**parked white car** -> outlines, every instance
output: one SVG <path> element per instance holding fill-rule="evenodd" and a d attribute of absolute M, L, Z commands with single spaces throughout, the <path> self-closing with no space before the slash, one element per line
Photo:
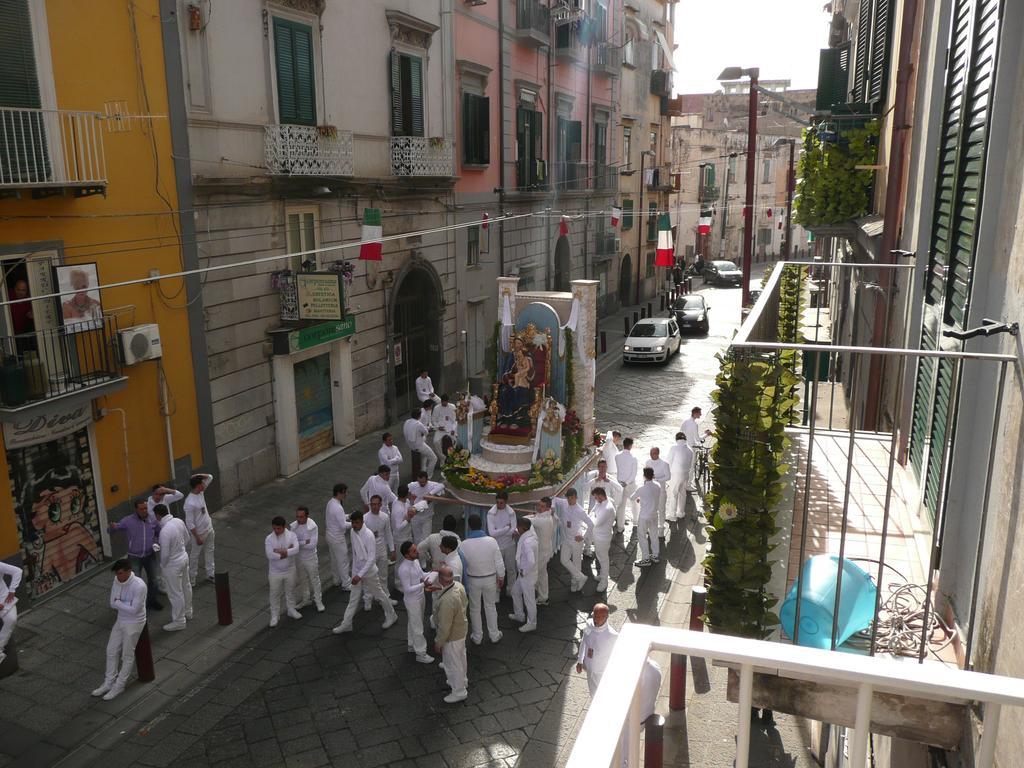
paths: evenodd
<path fill-rule="evenodd" d="M 681 339 L 678 325 L 674 317 L 662 318 L 656 317 L 641 320 L 633 326 L 624 342 L 623 353 L 623 362 L 664 362 L 679 351 L 681 344 Z"/>

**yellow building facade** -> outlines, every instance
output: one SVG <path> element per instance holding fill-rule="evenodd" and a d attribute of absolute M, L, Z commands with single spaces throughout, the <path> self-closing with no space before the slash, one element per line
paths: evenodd
<path fill-rule="evenodd" d="M 214 459 L 203 451 L 205 361 L 205 344 L 189 330 L 202 325 L 197 276 L 110 287 L 103 286 L 194 269 L 195 237 L 188 193 L 184 205 L 172 145 L 176 93 L 166 76 L 160 7 L 157 1 L 0 0 L 0 353 L 0 558 L 24 566 L 23 595 L 32 601 L 66 585 L 115 554 L 106 528 L 157 482 L 186 489 L 188 475 Z"/>

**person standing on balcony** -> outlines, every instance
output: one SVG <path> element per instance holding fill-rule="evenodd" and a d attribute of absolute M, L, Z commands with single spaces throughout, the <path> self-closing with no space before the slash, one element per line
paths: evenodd
<path fill-rule="evenodd" d="M 298 506 L 296 512 L 296 519 L 288 526 L 298 539 L 299 551 L 296 566 L 296 609 L 300 609 L 310 604 L 310 597 L 318 612 L 323 612 L 325 608 L 322 599 L 322 589 L 317 550 L 319 535 L 318 526 L 309 516 L 309 509 L 304 506 Z"/>
<path fill-rule="evenodd" d="M 554 553 L 556 538 L 556 522 L 552 508 L 552 499 L 546 496 L 538 501 L 538 512 L 529 516 L 538 541 L 538 574 L 536 588 L 536 599 L 537 605 L 547 605 L 549 597 L 548 564 Z"/>
<path fill-rule="evenodd" d="M 498 628 L 496 603 L 505 578 L 505 563 L 500 549 L 496 541 L 482 531 L 482 521 L 479 515 L 473 513 L 468 520 L 469 533 L 459 547 L 465 564 L 463 579 L 469 599 L 470 640 L 479 646 L 483 639 L 483 627 L 481 617 L 481 604 L 486 617 L 487 629 L 492 642 L 497 644 L 503 637 Z"/>
<path fill-rule="evenodd" d="M 667 486 L 671 479 L 671 469 L 669 463 L 660 458 L 660 449 L 654 446 L 650 450 L 650 458 L 645 462 L 645 466 L 654 469 L 654 479 L 658 483 L 661 492 L 658 503 L 658 534 L 660 538 L 664 538 L 667 531 L 666 520 Z"/>
<path fill-rule="evenodd" d="M 522 633 L 534 632 L 537 628 L 537 613 L 536 590 L 539 560 L 538 555 L 538 538 L 530 520 L 524 517 L 517 521 L 517 542 L 516 558 L 517 578 L 512 591 L 513 611 L 508 618 L 518 622 L 524 622 L 518 630 Z"/>
<path fill-rule="evenodd" d="M 171 609 L 171 621 L 162 627 L 166 631 L 178 631 L 185 628 L 188 620 L 192 620 L 192 590 L 188 575 L 188 554 L 187 550 L 189 535 L 183 521 L 170 515 L 168 508 L 163 504 L 157 504 L 152 512 L 159 522 L 159 547 L 160 565 Z"/>
<path fill-rule="evenodd" d="M 516 561 L 516 511 L 508 505 L 508 492 L 499 490 L 495 495 L 495 504 L 487 511 L 487 527 L 488 533 L 497 543 L 504 561 L 505 581 L 508 594 L 511 595 L 517 574 Z"/>
<path fill-rule="evenodd" d="M 134 573 L 139 577 L 145 571 L 148 584 L 147 595 L 147 608 L 154 610 L 162 610 L 163 606 L 157 599 L 157 555 L 153 545 L 158 543 L 159 525 L 154 515 L 150 514 L 146 498 L 136 499 L 134 512 L 108 527 L 108 532 L 126 531 L 128 540 L 128 560 Z"/>
<path fill-rule="evenodd" d="M 636 507 L 633 501 L 636 488 L 636 481 L 638 465 L 636 457 L 631 452 L 634 440 L 630 437 L 625 437 L 623 441 L 621 451 L 615 455 L 616 478 L 623 488 L 623 503 L 617 508 L 617 528 L 620 533 L 624 531 L 626 508 L 632 505 L 630 516 L 632 522 L 636 522 Z"/>
<path fill-rule="evenodd" d="M 426 443 L 426 439 L 429 432 L 428 427 L 421 422 L 422 410 L 418 408 L 413 410 L 403 425 L 403 434 L 410 451 L 419 453 L 423 463 L 422 470 L 426 472 L 428 477 L 432 476 L 434 468 L 437 462 L 437 456 Z"/>
<path fill-rule="evenodd" d="M 610 659 L 618 633 L 608 622 L 609 608 L 607 604 L 597 602 L 592 609 L 592 614 L 582 635 L 577 656 L 576 673 L 586 671 L 588 686 L 591 698 L 595 696 L 602 676 Z"/>
<path fill-rule="evenodd" d="M 147 589 L 145 582 L 132 572 L 128 559 L 122 559 L 115 562 L 111 569 L 114 574 L 109 600 L 110 608 L 117 612 L 117 618 L 111 630 L 106 649 L 106 669 L 104 682 L 90 694 L 95 697 L 101 697 L 105 700 L 112 700 L 123 692 L 135 663 L 135 650 L 139 637 L 146 626 L 147 616 L 146 611 Z"/>
<path fill-rule="evenodd" d="M 0 561 L 0 665 L 5 660 L 6 656 L 5 650 L 17 623 L 16 592 L 23 576 L 22 568 Z M 5 577 L 10 579 L 9 585 Z"/>
<path fill-rule="evenodd" d="M 638 567 L 647 567 L 659 562 L 659 539 L 657 530 L 658 520 L 658 505 L 661 494 L 661 488 L 654 479 L 654 468 L 647 467 L 643 469 L 644 483 L 634 493 L 633 499 L 640 509 L 637 523 L 639 530 L 639 545 L 641 552 L 641 559 L 634 564 Z"/>
<path fill-rule="evenodd" d="M 427 369 L 423 369 L 415 381 L 415 387 L 418 401 L 422 403 L 429 400 L 437 404 L 440 400 L 434 391 L 433 385 Z"/>
<path fill-rule="evenodd" d="M 385 432 L 382 437 L 382 444 L 378 451 L 378 456 L 379 464 L 388 466 L 390 468 L 389 485 L 392 492 L 396 492 L 400 482 L 400 472 L 403 461 L 402 455 L 398 447 L 394 445 L 393 435 L 389 432 Z"/>
<path fill-rule="evenodd" d="M 557 497 L 552 500 L 556 516 L 560 542 L 560 557 L 562 565 L 569 573 L 571 578 L 570 592 L 580 592 L 587 579 L 581 568 L 584 541 L 588 533 L 593 527 L 593 522 L 578 503 L 576 489 L 570 488 L 566 493 L 565 499 Z"/>
<path fill-rule="evenodd" d="M 191 586 L 195 586 L 197 577 L 200 557 L 203 557 L 208 582 L 214 583 L 215 565 L 214 555 L 215 535 L 211 517 L 205 499 L 205 491 L 213 481 L 213 476 L 209 474 L 195 474 L 190 479 L 190 492 L 184 501 L 185 523 L 192 539 L 189 557 L 189 577 Z"/>
<path fill-rule="evenodd" d="M 343 483 L 334 484 L 332 498 L 327 502 L 325 518 L 326 535 L 334 584 L 340 587 L 345 591 L 350 591 L 352 587 L 351 580 L 351 570 L 349 554 L 348 533 L 352 527 L 346 515 L 343 505 L 347 492 L 347 485 Z"/>
<path fill-rule="evenodd" d="M 436 630 L 434 647 L 436 653 L 441 655 L 447 681 L 451 691 L 443 700 L 447 703 L 455 703 L 465 700 L 468 695 L 468 685 L 466 647 L 467 623 L 466 612 L 468 601 L 467 595 L 463 585 L 455 581 L 451 568 L 443 564 L 438 571 L 438 593 L 435 599 L 432 617 Z M 479 516 L 474 516 L 479 524 Z"/>
<path fill-rule="evenodd" d="M 398 619 L 393 603 L 381 587 L 376 564 L 377 547 L 374 535 L 364 524 L 363 513 L 355 510 L 351 516 L 352 572 L 352 591 L 342 621 L 331 630 L 333 634 L 352 632 L 354 617 L 365 591 L 383 607 L 385 618 L 382 628 L 386 630 L 396 623 Z"/>

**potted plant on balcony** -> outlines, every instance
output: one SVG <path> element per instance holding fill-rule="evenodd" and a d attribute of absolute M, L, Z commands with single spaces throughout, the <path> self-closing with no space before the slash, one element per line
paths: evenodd
<path fill-rule="evenodd" d="M 336 139 L 338 134 L 338 130 L 336 126 L 327 124 L 317 125 L 317 130 L 320 136 L 329 139 Z"/>
<path fill-rule="evenodd" d="M 445 145 L 445 139 L 442 137 L 435 136 L 429 138 L 429 143 L 430 149 L 436 151 L 440 151 L 444 149 Z"/>
<path fill-rule="evenodd" d="M 809 228 L 837 225 L 865 215 L 870 211 L 874 172 L 857 166 L 871 166 L 876 162 L 879 125 L 876 119 L 861 128 L 836 130 L 829 124 L 808 129 L 804 133 L 804 150 L 800 157 L 797 172 L 798 181 L 793 206 L 793 222 Z"/>

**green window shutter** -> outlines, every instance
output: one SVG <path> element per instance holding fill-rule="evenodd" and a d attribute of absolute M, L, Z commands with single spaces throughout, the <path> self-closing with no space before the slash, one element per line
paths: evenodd
<path fill-rule="evenodd" d="M 28 109 L 39 109 L 41 105 L 28 0 L 0 0 L 0 106 Z M 4 113 L 0 123 L 0 135 L 4 139 L 0 146 L 0 178 L 9 183 L 44 181 L 50 179 L 51 171 L 43 114 L 34 112 Z"/>
<path fill-rule="evenodd" d="M 582 158 L 582 126 L 580 121 L 570 121 L 568 124 L 568 161 L 579 163 Z"/>
<path fill-rule="evenodd" d="M 401 70 L 402 55 L 392 51 L 389 57 L 389 76 L 391 88 L 391 130 L 393 136 L 401 136 L 405 134 L 403 123 L 403 100 Z"/>
<path fill-rule="evenodd" d="M 647 225 L 647 242 L 655 242 L 657 239 L 657 203 L 649 203 Z"/>
<path fill-rule="evenodd" d="M 315 67 L 314 62 L 312 29 L 307 25 L 285 19 L 275 17 L 273 21 L 279 116 L 280 122 L 285 124 L 316 125 Z"/>
<path fill-rule="evenodd" d="M 854 64 L 853 101 L 859 103 L 866 101 L 867 91 L 867 85 L 869 77 L 871 20 L 872 0 L 861 0 L 857 24 L 856 50 Z"/>
<path fill-rule="evenodd" d="M 410 97 L 410 135 L 420 137 L 425 136 L 424 129 L 423 85 L 422 78 L 422 59 L 414 56 L 408 56 L 409 65 Z"/>
<path fill-rule="evenodd" d="M 850 56 L 850 47 L 848 42 L 839 47 L 820 50 L 818 80 L 815 109 L 820 110 L 829 110 L 836 106 L 847 102 Z"/>
<path fill-rule="evenodd" d="M 622 219 L 621 226 L 622 230 L 630 230 L 633 225 L 633 220 L 634 202 L 631 200 L 622 200 Z"/>
<path fill-rule="evenodd" d="M 531 154 L 528 144 L 528 113 L 524 108 L 518 107 L 516 111 L 517 163 L 517 186 L 521 188 L 529 186 L 529 159 Z"/>
<path fill-rule="evenodd" d="M 876 6 L 872 26 L 872 42 L 869 68 L 870 84 L 867 95 L 867 102 L 875 102 L 883 100 L 886 94 L 887 79 L 888 73 L 891 31 L 890 8 L 890 0 L 876 0 Z"/>

